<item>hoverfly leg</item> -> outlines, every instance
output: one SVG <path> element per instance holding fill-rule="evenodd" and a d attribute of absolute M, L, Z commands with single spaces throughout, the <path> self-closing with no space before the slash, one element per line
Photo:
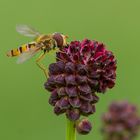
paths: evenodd
<path fill-rule="evenodd" d="M 61 61 L 65 61 L 59 58 L 59 53 L 64 53 L 62 54 L 67 53 L 61 50 L 62 49 L 57 48 L 57 51 L 56 60 Z"/>
<path fill-rule="evenodd" d="M 54 51 L 57 46 L 57 43 L 54 39 L 53 41 L 54 41 L 53 45 L 54 44 L 53 49 Z"/>
<path fill-rule="evenodd" d="M 55 50 L 57 46 L 57 42 L 53 39 L 50 41 L 52 41 L 51 45 L 52 43 L 52 49 Z"/>
<path fill-rule="evenodd" d="M 65 61 L 63 60 L 58 57 L 56 57 L 56 60 L 61 61 Z"/>
<path fill-rule="evenodd" d="M 36 61 L 37 66 L 42 70 L 43 70 L 43 71 L 45 75 L 47 79 L 48 77 L 48 72 L 46 68 L 43 64 L 39 63 L 42 59 L 43 60 L 46 54 L 46 51 L 40 55 Z"/>
<path fill-rule="evenodd" d="M 61 53 L 67 53 L 61 50 L 58 51 Z"/>

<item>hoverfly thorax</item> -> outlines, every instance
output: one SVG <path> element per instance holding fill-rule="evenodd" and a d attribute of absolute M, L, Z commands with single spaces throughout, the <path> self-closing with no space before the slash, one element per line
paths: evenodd
<path fill-rule="evenodd" d="M 48 51 L 52 49 L 52 47 L 53 49 L 55 45 L 55 41 L 53 39 L 51 34 L 47 34 L 49 35 L 41 35 L 37 37 L 35 41 L 39 44 L 37 45 L 41 45 L 42 46 L 41 49 L 43 50 L 47 50 Z"/>
<path fill-rule="evenodd" d="M 50 35 L 41 35 L 39 36 L 34 40 L 38 43 L 43 42 L 44 42 L 50 38 Z"/>

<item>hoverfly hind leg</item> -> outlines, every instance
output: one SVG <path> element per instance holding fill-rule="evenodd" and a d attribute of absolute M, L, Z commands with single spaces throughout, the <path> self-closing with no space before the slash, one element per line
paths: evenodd
<path fill-rule="evenodd" d="M 47 79 L 48 77 L 48 71 L 44 65 L 40 63 L 39 62 L 44 59 L 45 55 L 46 55 L 46 51 L 45 51 L 36 59 L 36 63 L 38 67 L 42 70 L 43 70 L 43 71 L 45 75 Z"/>

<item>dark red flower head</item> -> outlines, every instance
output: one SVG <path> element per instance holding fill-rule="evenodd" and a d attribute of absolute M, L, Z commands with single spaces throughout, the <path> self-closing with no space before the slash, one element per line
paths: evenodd
<path fill-rule="evenodd" d="M 49 77 L 46 83 L 45 84 L 45 88 L 49 91 L 51 91 L 51 95 L 49 101 L 50 104 L 54 106 L 54 112 L 58 115 L 62 113 L 66 113 L 66 115 L 69 119 L 74 121 L 79 119 L 80 115 L 88 116 L 89 115 L 94 113 L 95 111 L 95 104 L 98 100 L 98 96 L 94 93 L 99 92 L 103 93 L 105 92 L 107 88 L 111 88 L 115 85 L 116 73 L 116 61 L 111 51 L 106 50 L 105 45 L 96 41 L 92 41 L 86 39 L 82 41 L 76 41 L 72 42 L 67 46 L 57 53 L 57 62 L 50 65 L 49 68 Z"/>
<path fill-rule="evenodd" d="M 138 116 L 137 111 L 137 110 L 136 106 L 132 105 L 125 101 L 120 101 L 122 102 L 113 102 L 109 107 L 109 111 L 103 115 L 102 122 L 103 120 L 103 125 L 102 132 L 107 136 L 107 140 L 117 139 L 122 140 L 132 140 L 132 138 L 138 134 L 138 131 L 140 127 L 140 116 Z"/>
<path fill-rule="evenodd" d="M 64 63 L 71 62 L 71 66 L 69 63 L 69 65 L 72 69 L 76 63 L 76 69 L 73 69 L 74 72 L 76 70 L 79 75 L 82 76 L 87 76 L 87 79 L 83 79 L 83 77 L 78 77 L 81 78 L 79 81 L 82 79 L 88 83 L 91 87 L 91 88 L 97 92 L 101 92 L 103 93 L 105 92 L 107 88 L 111 88 L 115 85 L 116 73 L 116 60 L 114 57 L 114 56 L 111 51 L 108 51 L 103 43 L 100 43 L 96 41 L 93 41 L 86 39 L 81 42 L 77 41 L 71 42 L 69 46 L 68 47 L 63 49 L 61 53 L 60 51 L 57 55 L 58 56 L 58 60 L 62 60 Z"/>

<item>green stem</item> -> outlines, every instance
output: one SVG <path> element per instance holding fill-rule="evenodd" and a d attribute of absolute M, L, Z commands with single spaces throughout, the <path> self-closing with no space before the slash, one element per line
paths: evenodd
<path fill-rule="evenodd" d="M 66 140 L 76 140 L 76 135 L 75 126 L 75 122 L 71 121 L 68 119 L 67 120 L 67 127 L 66 136 Z"/>

